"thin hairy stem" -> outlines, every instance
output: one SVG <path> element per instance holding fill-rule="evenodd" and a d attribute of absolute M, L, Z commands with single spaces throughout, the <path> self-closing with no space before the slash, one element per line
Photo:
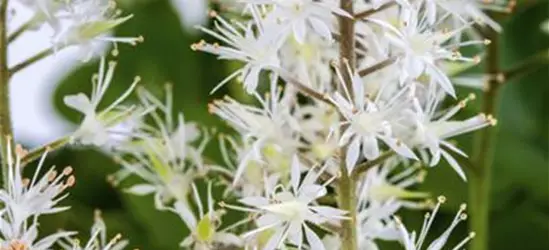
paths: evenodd
<path fill-rule="evenodd" d="M 346 166 L 345 161 L 341 160 L 340 170 L 342 175 L 337 184 L 338 202 L 339 208 L 348 211 L 348 220 L 343 221 L 341 233 L 342 243 L 342 249 L 351 250 L 358 250 L 357 220 L 357 210 L 356 206 L 357 202 L 356 191 L 356 185 L 355 181 L 348 172 Z M 342 16 L 338 16 L 340 39 L 339 41 L 340 51 L 339 59 L 340 63 L 340 72 L 342 73 L 343 79 L 348 90 L 352 89 L 352 77 L 347 69 L 349 66 L 353 72 L 356 66 L 355 57 L 355 41 L 354 20 Z M 340 0 L 340 7 L 345 11 L 349 13 L 354 13 L 353 6 L 353 0 Z M 347 146 L 343 146 L 340 150 L 341 159 L 345 159 L 347 152 Z M 338 85 L 340 93 L 344 91 L 341 85 Z M 348 94 L 353 95 L 353 93 Z"/>
<path fill-rule="evenodd" d="M 488 250 L 490 197 L 490 191 L 492 175 L 492 167 L 494 151 L 495 131 L 492 127 L 477 132 L 475 139 L 475 144 L 473 156 L 474 171 L 470 171 L 469 188 L 469 202 L 471 219 L 470 224 L 470 230 L 476 233 L 475 240 L 471 241 L 471 250 Z M 487 29 L 483 32 L 492 43 L 487 46 L 486 63 L 486 73 L 493 76 L 502 75 L 499 68 L 499 38 L 497 33 L 491 29 Z M 486 90 L 483 95 L 482 111 L 486 114 L 495 114 L 498 101 L 498 94 L 504 77 L 491 77 L 488 81 Z"/>
<path fill-rule="evenodd" d="M 12 126 L 10 112 L 9 80 L 9 72 L 7 66 L 8 41 L 7 40 L 7 12 L 8 0 L 2 0 L 0 3 L 0 147 L 2 162 L 1 161 L 2 175 L 1 179 L 4 187 L 8 184 L 7 180 L 8 162 L 8 147 L 12 147 L 13 143 L 8 142 L 12 139 Z"/>
<path fill-rule="evenodd" d="M 384 60 L 376 64 L 364 69 L 358 71 L 358 74 L 362 77 L 366 76 L 370 74 L 378 71 L 392 64 L 396 61 L 396 58 L 392 57 Z"/>
<path fill-rule="evenodd" d="M 12 75 L 25 68 L 55 53 L 55 50 L 52 48 L 48 48 L 29 58 L 24 61 L 17 64 L 9 69 L 9 74 Z"/>
<path fill-rule="evenodd" d="M 40 158 L 45 152 L 49 151 L 56 150 L 66 145 L 70 142 L 70 138 L 71 137 L 67 136 L 61 138 L 42 146 L 31 151 L 27 154 L 21 159 L 21 165 L 22 167 Z"/>
<path fill-rule="evenodd" d="M 376 9 L 369 9 L 358 13 L 354 15 L 354 18 L 357 20 L 363 19 L 370 16 L 371 15 L 380 12 L 393 6 L 396 6 L 397 3 L 395 1 L 391 1 L 393 2 L 386 3 L 380 6 Z"/>
<path fill-rule="evenodd" d="M 324 94 L 320 93 L 313 89 L 305 85 L 298 80 L 293 77 L 288 73 L 284 72 L 280 70 L 276 71 L 283 80 L 287 83 L 292 85 L 298 89 L 301 93 L 314 99 L 316 99 L 331 105 L 333 105 L 332 101 L 329 100 Z"/>
<path fill-rule="evenodd" d="M 356 166 L 353 174 L 353 178 L 358 179 L 362 173 L 364 173 L 371 168 L 384 162 L 388 159 L 395 155 L 395 151 L 387 151 L 382 154 L 375 159 L 367 161 Z"/>
<path fill-rule="evenodd" d="M 8 36 L 7 40 L 8 44 L 11 43 L 21 36 L 26 31 L 34 24 L 35 19 L 33 18 L 25 23 L 19 27 L 13 32 Z"/>

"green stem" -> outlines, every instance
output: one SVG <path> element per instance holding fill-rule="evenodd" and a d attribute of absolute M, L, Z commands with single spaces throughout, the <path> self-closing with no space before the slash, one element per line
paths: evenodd
<path fill-rule="evenodd" d="M 353 174 L 353 178 L 358 179 L 362 173 L 366 172 L 369 169 L 384 162 L 388 159 L 396 154 L 396 152 L 394 151 L 387 151 L 372 160 L 368 161 L 367 161 L 356 166 Z"/>
<path fill-rule="evenodd" d="M 342 249 L 351 250 L 358 250 L 357 222 L 356 195 L 355 189 L 356 185 L 355 181 L 347 170 L 345 161 L 341 159 L 341 165 L 340 167 L 342 175 L 338 182 L 337 190 L 338 196 L 338 202 L 339 208 L 348 211 L 348 220 L 343 221 L 342 226 Z M 352 90 L 352 76 L 348 74 L 346 61 L 349 66 L 353 72 L 355 69 L 355 43 L 354 20 L 342 16 L 338 16 L 340 36 L 339 44 L 340 46 L 340 70 L 348 90 Z M 340 7 L 348 13 L 353 14 L 353 0 L 340 0 Z M 347 146 L 341 147 L 341 158 L 344 160 L 347 152 Z M 338 85 L 340 93 L 344 91 L 341 85 Z"/>
<path fill-rule="evenodd" d="M 396 58 L 392 57 L 384 60 L 369 67 L 358 71 L 358 74 L 362 77 L 366 76 L 370 74 L 378 71 L 392 64 L 396 61 Z"/>
<path fill-rule="evenodd" d="M 8 142 L 12 137 L 12 127 L 10 114 L 9 91 L 9 72 L 7 66 L 7 54 L 8 50 L 7 31 L 7 10 L 8 0 L 2 0 L 0 7 L 0 146 L 2 175 L 1 180 L 4 187 L 8 184 L 7 180 L 8 162 L 8 146 L 13 147 L 13 143 Z"/>
<path fill-rule="evenodd" d="M 492 174 L 492 167 L 494 151 L 495 129 L 488 128 L 478 132 L 475 138 L 474 152 L 473 155 L 474 171 L 470 171 L 469 188 L 469 209 L 471 217 L 470 224 L 470 230 L 477 234 L 471 244 L 470 250 L 484 250 L 488 249 L 489 228 L 490 193 Z M 486 74 L 494 76 L 501 75 L 499 67 L 499 43 L 498 34 L 492 30 L 485 30 L 486 38 L 491 40 L 491 44 L 487 46 L 486 63 Z M 501 81 L 503 77 L 491 77 L 488 81 L 486 90 L 483 95 L 482 112 L 488 115 L 494 115 L 495 113 Z"/>
<path fill-rule="evenodd" d="M 397 6 L 397 2 L 396 1 L 392 1 L 384 4 L 380 6 L 376 9 L 369 9 L 361 12 L 354 15 L 354 17 L 356 20 L 363 19 L 370 16 L 371 15 L 377 13 L 394 6 Z"/>
<path fill-rule="evenodd" d="M 20 63 L 16 64 L 16 65 L 9 69 L 9 75 L 12 75 L 25 68 L 35 63 L 36 62 L 41 60 L 55 53 L 55 50 L 52 48 L 48 48 L 31 57 Z"/>
<path fill-rule="evenodd" d="M 51 150 L 56 150 L 64 146 L 70 142 L 70 136 L 66 136 L 49 143 L 33 150 L 24 156 L 21 160 L 21 165 L 22 167 L 38 159 L 46 152 L 53 151 Z"/>
<path fill-rule="evenodd" d="M 9 35 L 7 38 L 8 43 L 10 43 L 14 41 L 18 38 L 26 31 L 35 24 L 35 20 L 33 17 L 32 19 L 28 21 L 22 25 Z"/>

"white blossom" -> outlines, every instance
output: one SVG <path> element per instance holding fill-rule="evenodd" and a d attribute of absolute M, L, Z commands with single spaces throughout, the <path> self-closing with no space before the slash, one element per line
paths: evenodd
<path fill-rule="evenodd" d="M 59 202 L 66 198 L 68 194 L 63 194 L 64 191 L 75 183 L 75 179 L 73 175 L 71 166 L 66 168 L 59 174 L 52 168 L 42 175 L 40 173 L 44 164 L 46 153 L 43 154 L 39 162 L 32 179 L 27 179 L 22 176 L 21 158 L 24 154 L 21 149 L 17 150 L 14 157 L 11 151 L 10 142 L 8 138 L 7 149 L 8 177 L 7 190 L 4 189 L 0 190 L 0 201 L 2 204 L 2 209 L 0 209 L 0 248 L 5 249 L 24 249 L 43 250 L 50 249 L 53 244 L 62 237 L 66 237 L 75 234 L 75 232 L 59 232 L 40 238 L 38 236 L 38 218 L 43 215 L 56 213 L 64 211 L 69 208 L 57 206 Z"/>
<path fill-rule="evenodd" d="M 467 102 L 475 98 L 472 94 L 467 98 L 463 100 L 456 105 L 446 110 L 442 113 L 435 112 L 440 100 L 434 92 L 432 92 L 423 106 L 416 98 L 413 106 L 414 112 L 410 116 L 414 123 L 409 125 L 414 126 L 415 130 L 408 138 L 407 142 L 411 145 L 427 149 L 431 156 L 429 163 L 430 166 L 434 166 L 439 163 L 441 155 L 459 175 L 462 179 L 466 179 L 465 174 L 450 152 L 456 153 L 467 158 L 467 155 L 447 140 L 452 137 L 480 129 L 491 125 L 495 125 L 497 121 L 490 115 L 481 114 L 462 121 L 450 120 L 453 116 L 466 106 Z"/>
<path fill-rule="evenodd" d="M 59 241 L 58 243 L 63 249 L 68 250 L 120 250 L 125 249 L 128 244 L 129 244 L 128 240 L 121 240 L 121 234 L 116 235 L 110 239 L 107 238 L 107 229 L 106 225 L 101 216 L 101 212 L 96 209 L 94 217 L 94 223 L 91 229 L 90 233 L 90 237 L 83 247 L 78 240 L 67 237 L 64 238 L 64 241 Z"/>
<path fill-rule="evenodd" d="M 419 14 L 419 10 L 411 8 L 401 14 L 400 24 L 397 27 L 379 20 L 369 19 L 371 21 L 383 27 L 388 30 L 384 34 L 385 39 L 397 49 L 397 63 L 401 64 L 400 81 L 402 84 L 409 80 L 415 79 L 424 74 L 428 76 L 430 84 L 437 84 L 448 94 L 455 97 L 455 91 L 448 77 L 443 71 L 438 64 L 438 60 L 446 60 L 470 62 L 472 61 L 479 62 L 479 57 L 467 57 L 456 51 L 456 48 L 477 44 L 486 44 L 490 42 L 486 40 L 478 41 L 474 40 L 456 44 L 446 44 L 451 38 L 459 35 L 461 31 L 470 26 L 470 22 L 450 31 L 435 29 Z"/>
<path fill-rule="evenodd" d="M 245 144 L 250 144 L 248 152 L 241 158 L 235 173 L 233 184 L 238 182 L 241 176 L 250 165 L 250 161 L 272 161 L 280 163 L 272 165 L 278 168 L 279 172 L 285 174 L 289 174 L 289 158 L 297 149 L 299 143 L 296 131 L 299 131 L 299 125 L 295 119 L 291 114 L 290 107 L 282 95 L 282 91 L 278 90 L 272 92 L 264 98 L 255 93 L 256 98 L 260 103 L 262 107 L 256 107 L 242 104 L 231 98 L 227 97 L 222 100 L 214 101 L 209 107 L 211 113 L 215 114 L 227 122 L 240 133 Z"/>
<path fill-rule="evenodd" d="M 139 89 L 138 94 L 142 106 L 156 109 L 146 114 L 153 120 L 153 124 L 142 124 L 138 131 L 134 133 L 135 137 L 133 141 L 117 149 L 115 153 L 116 160 L 123 165 L 123 169 L 111 176 L 111 180 L 114 184 L 118 184 L 132 174 L 140 177 L 146 182 L 127 188 L 127 192 L 138 195 L 145 195 L 154 194 L 155 205 L 157 209 L 167 209 L 166 205 L 175 200 L 187 205 L 187 196 L 191 190 L 192 179 L 206 174 L 206 167 L 202 154 L 210 138 L 206 131 L 200 131 L 194 123 L 185 121 L 181 113 L 177 115 L 177 121 L 173 116 L 173 100 L 171 86 L 166 85 L 166 95 L 164 103 L 144 89 Z"/>
<path fill-rule="evenodd" d="M 339 8 L 336 1 L 332 0 L 314 1 L 316 0 L 244 0 L 244 2 L 251 4 L 269 5 L 273 9 L 267 13 L 265 18 L 266 26 L 276 23 L 276 28 L 283 30 L 280 32 L 287 34 L 292 34 L 294 39 L 299 43 L 304 43 L 308 32 L 307 30 L 312 28 L 315 33 L 329 40 L 332 40 L 332 31 L 330 23 L 333 17 L 332 13 L 350 18 L 352 18 L 350 14 Z"/>
<path fill-rule="evenodd" d="M 180 244 L 181 247 L 190 248 L 197 250 L 206 250 L 215 249 L 221 245 L 227 245 L 242 246 L 242 240 L 234 234 L 226 232 L 225 230 L 218 230 L 220 223 L 220 218 L 224 212 L 223 210 L 214 210 L 214 201 L 212 195 L 212 184 L 209 182 L 207 190 L 207 211 L 204 210 L 198 191 L 195 185 L 193 183 L 193 194 L 195 203 L 198 207 L 198 215 L 196 215 L 191 211 L 189 207 L 178 201 L 175 205 L 173 211 L 177 213 L 183 220 L 188 228 L 191 230 L 191 234 L 184 239 Z"/>
<path fill-rule="evenodd" d="M 121 24 L 132 18 L 132 15 L 120 17 L 120 11 L 116 7 L 116 2 L 109 0 L 73 0 L 64 4 L 61 13 L 57 14 L 58 18 L 67 24 L 55 32 L 54 43 L 57 47 L 76 45 L 84 52 L 84 60 L 91 58 L 99 50 L 104 43 L 112 43 L 115 47 L 114 54 L 118 54 L 117 43 L 125 43 L 133 45 L 143 41 L 143 37 L 120 37 L 108 35 L 108 33 Z"/>
<path fill-rule="evenodd" d="M 423 0 L 429 23 L 433 24 L 438 20 L 437 16 L 442 16 L 447 13 L 451 14 L 451 19 L 449 21 L 453 26 L 455 28 L 472 20 L 479 20 L 481 24 L 486 25 L 499 32 L 502 32 L 502 27 L 494 20 L 490 16 L 483 12 L 483 10 L 494 11 L 508 13 L 514 8 L 516 1 L 500 0 L 485 1 L 479 0 L 445 0 L 441 1 L 433 0 Z"/>
<path fill-rule="evenodd" d="M 376 100 L 371 101 L 366 95 L 362 81 L 356 72 L 348 71 L 352 78 L 351 86 L 352 92 L 346 86 L 342 76 L 338 73 L 340 81 L 343 87 L 345 97 L 337 91 L 331 98 L 332 102 L 336 105 L 339 111 L 345 120 L 340 125 L 345 125 L 346 127 L 341 136 L 340 141 L 340 146 L 348 144 L 348 151 L 346 155 L 345 162 L 350 175 L 359 159 L 360 155 L 369 160 L 377 158 L 380 154 L 380 149 L 378 144 L 378 140 L 382 141 L 392 149 L 402 156 L 414 159 L 416 156 L 409 147 L 393 136 L 391 125 L 391 120 L 398 116 L 403 107 L 409 102 L 406 94 L 407 88 L 403 89 L 395 95 L 393 99 L 387 102 Z M 352 97 L 350 93 L 354 93 Z"/>
<path fill-rule="evenodd" d="M 288 242 L 300 247 L 305 245 L 304 239 L 306 238 L 310 248 L 321 250 L 325 248 L 320 238 L 306 223 L 306 222 L 318 225 L 325 223 L 332 223 L 340 220 L 349 219 L 344 215 L 348 212 L 336 208 L 315 204 L 315 200 L 327 194 L 326 186 L 335 178 L 332 178 L 321 185 L 315 183 L 316 181 L 325 170 L 325 166 L 317 172 L 314 168 L 309 170 L 303 180 L 301 180 L 301 170 L 302 166 L 296 156 L 294 156 L 292 162 L 291 180 L 288 186 L 281 186 L 280 190 L 276 189 L 267 191 L 265 196 L 251 196 L 240 199 L 239 201 L 248 207 L 242 207 L 233 205 L 223 204 L 225 207 L 258 215 L 256 222 L 258 228 L 252 230 L 242 235 L 244 239 L 255 236 L 268 230 L 272 233 L 262 249 L 269 250 L 278 249 Z"/>
<path fill-rule="evenodd" d="M 400 171 L 399 164 L 405 164 L 398 159 L 398 157 L 393 157 L 383 163 L 368 170 L 358 187 L 357 194 L 358 199 L 357 206 L 357 227 L 359 234 L 358 242 L 361 249 L 378 249 L 374 240 L 378 239 L 387 240 L 398 240 L 398 232 L 395 228 L 394 222 L 391 217 L 402 208 L 423 208 L 425 203 L 421 200 L 429 197 L 428 193 L 408 190 L 408 188 L 422 182 L 425 176 L 425 172 L 419 169 L 417 164 L 405 167 Z"/>
<path fill-rule="evenodd" d="M 104 57 L 100 61 L 98 73 L 92 77 L 92 89 L 90 98 L 83 93 L 65 96 L 64 103 L 71 108 L 83 114 L 84 118 L 79 127 L 71 136 L 72 141 L 78 142 L 85 145 L 90 145 L 101 146 L 107 143 L 109 139 L 109 129 L 126 118 L 130 117 L 135 108 L 130 107 L 122 108 L 121 103 L 130 95 L 134 88 L 141 79 L 137 76 L 131 86 L 125 92 L 106 108 L 100 111 L 97 110 L 100 103 L 113 79 L 116 62 L 109 62 L 107 67 Z"/>
<path fill-rule="evenodd" d="M 437 203 L 432 212 L 433 213 L 426 213 L 423 225 L 418 235 L 415 231 L 410 232 L 406 229 L 403 223 L 396 216 L 395 219 L 400 235 L 400 241 L 406 250 L 417 250 L 424 249 L 433 250 L 450 249 L 457 250 L 462 249 L 465 244 L 475 236 L 474 232 L 472 232 L 458 244 L 452 248 L 446 246 L 449 237 L 454 229 L 459 223 L 467 218 L 467 216 L 464 212 L 466 205 L 462 204 L 459 210 L 448 228 L 438 237 L 429 244 L 426 248 L 421 248 L 426 244 L 425 239 L 432 225 L 441 204 L 445 203 L 446 197 L 440 196 Z"/>
<path fill-rule="evenodd" d="M 222 46 L 216 43 L 212 44 L 201 41 L 192 45 L 191 49 L 203 51 L 217 55 L 219 59 L 226 60 L 234 60 L 246 63 L 243 67 L 233 73 L 217 85 L 212 91 L 213 92 L 238 75 L 238 79 L 243 82 L 244 87 L 248 93 L 252 93 L 256 90 L 259 80 L 260 73 L 267 67 L 279 67 L 280 63 L 277 53 L 283 41 L 275 32 L 265 32 L 260 24 L 255 26 L 253 22 L 241 23 L 234 21 L 234 26 L 216 13 L 211 11 L 210 15 L 214 17 L 216 21 L 214 24 L 218 33 L 206 28 L 200 27 L 202 31 L 216 38 L 228 46 Z M 257 28 L 257 33 L 253 30 Z"/>

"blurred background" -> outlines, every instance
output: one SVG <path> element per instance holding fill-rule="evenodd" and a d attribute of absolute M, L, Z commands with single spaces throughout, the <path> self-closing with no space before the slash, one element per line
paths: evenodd
<path fill-rule="evenodd" d="M 497 136 L 493 169 L 490 249 L 508 249 L 541 250 L 549 249 L 549 67 L 537 67 L 505 84 L 500 94 Z M 146 88 L 161 96 L 165 82 L 174 83 L 175 108 L 185 114 L 186 119 L 211 127 L 223 126 L 219 120 L 207 113 L 207 103 L 225 94 L 246 98 L 239 85 L 229 84 L 214 95 L 209 95 L 210 90 L 231 71 L 232 65 L 216 60 L 214 56 L 191 51 L 190 45 L 204 37 L 192 27 L 196 25 L 208 25 L 207 12 L 209 6 L 202 0 L 119 0 L 119 5 L 127 13 L 134 13 L 134 18 L 115 31 L 120 36 L 144 35 L 145 42 L 135 47 L 121 45 L 118 60 L 118 66 L 113 83 L 107 94 L 107 103 L 125 90 L 131 83 L 134 76 L 140 75 Z M 176 215 L 154 210 L 152 197 L 140 197 L 129 195 L 109 185 L 105 177 L 120 168 L 109 157 L 93 149 L 67 147 L 48 156 L 48 164 L 74 167 L 77 180 L 76 186 L 70 190 L 71 196 L 64 202 L 73 208 L 68 212 L 52 216 L 44 216 L 41 226 L 44 232 L 52 232 L 60 228 L 89 232 L 95 209 L 101 209 L 109 228 L 109 235 L 120 233 L 131 240 L 131 247 L 142 249 L 168 250 L 175 249 L 188 232 L 184 225 Z M 97 60 L 81 64 L 75 51 L 67 50 L 34 65 L 14 77 L 11 87 L 11 98 L 16 139 L 29 148 L 41 145 L 66 134 L 73 130 L 82 117 L 63 105 L 63 95 L 91 91 L 90 78 L 97 69 Z M 505 30 L 502 34 L 501 66 L 509 69 L 518 63 L 541 53 L 547 57 L 549 45 L 549 1 L 519 1 L 515 14 L 501 17 Z M 451 220 L 459 205 L 467 200 L 467 185 L 447 166 L 430 170 L 425 184 L 419 188 L 435 195 L 446 195 L 449 201 L 443 208 L 443 215 L 437 218 L 434 229 L 441 233 Z M 49 44 L 40 44 L 40 31 L 24 35 L 10 49 L 10 61 L 20 61 Z M 420 229 L 423 211 L 399 212 L 411 225 L 407 227 Z M 457 139 L 466 153 L 471 153 L 472 135 L 467 135 Z M 462 113 L 463 117 L 478 113 L 481 100 L 479 98 Z M 466 236 L 467 227 L 463 223 L 454 236 Z M 464 96 L 475 90 L 463 89 L 459 92 Z M 209 157 L 216 158 L 217 150 L 209 150 Z M 23 11 L 13 21 L 25 20 Z"/>

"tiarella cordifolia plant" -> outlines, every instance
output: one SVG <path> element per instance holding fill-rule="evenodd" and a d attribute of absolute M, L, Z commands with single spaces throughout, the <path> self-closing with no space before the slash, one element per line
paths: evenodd
<path fill-rule="evenodd" d="M 244 91 L 256 100 L 255 104 L 244 104 L 229 96 L 209 104 L 209 110 L 235 130 L 232 135 L 215 135 L 215 131 L 185 120 L 183 113 L 173 114 L 173 88 L 168 84 L 162 99 L 138 85 L 140 78 L 136 77 L 130 88 L 108 106 L 101 102 L 115 74 L 116 64 L 96 49 L 103 43 L 113 43 L 116 57 L 118 43 L 134 44 L 143 41 L 142 37 L 117 37 L 108 33 L 133 17 L 123 14 L 109 0 L 65 0 L 17 1 L 34 11 L 34 17 L 7 36 L 7 0 L 3 0 L 0 11 L 2 19 L 0 46 L 0 119 L 4 189 L 0 191 L 1 211 L 1 249 L 50 249 L 54 243 L 66 249 L 124 249 L 128 241 L 119 241 L 120 235 L 108 240 L 104 221 L 97 213 L 89 241 L 84 245 L 72 239 L 74 232 L 62 232 L 38 239 L 38 216 L 67 210 L 56 205 L 67 196 L 60 194 L 75 182 L 69 167 L 58 174 L 53 169 L 43 174 L 40 170 L 47 152 L 67 144 L 88 145 L 104 149 L 123 167 L 108 178 L 112 183 L 135 195 L 152 195 L 156 209 L 177 214 L 191 233 L 181 241 L 180 247 L 203 250 L 230 247 L 241 249 L 319 249 L 338 250 L 378 249 L 379 240 L 399 242 L 404 249 L 452 249 L 446 244 L 453 229 L 466 217 L 464 204 L 444 233 L 428 244 L 426 239 L 437 212 L 446 198 L 441 196 L 433 204 L 430 194 L 413 190 L 426 178 L 427 169 L 445 161 L 465 182 L 468 178 L 462 162 L 468 155 L 449 140 L 453 137 L 495 125 L 492 110 L 464 119 L 454 118 L 476 96 L 467 93 L 462 100 L 454 85 L 465 81 L 454 76 L 451 66 L 477 64 L 485 57 L 491 60 L 494 52 L 472 54 L 459 51 L 466 46 L 477 52 L 493 43 L 494 34 L 503 28 L 483 10 L 508 12 L 514 5 L 514 1 L 446 0 L 246 0 L 219 3 L 225 12 L 209 11 L 214 28 L 197 27 L 212 38 L 212 42 L 200 41 L 191 46 L 191 50 L 202 51 L 238 63 L 240 67 L 220 82 L 211 92 L 234 80 L 241 83 Z M 20 149 L 14 154 L 6 86 L 10 76 L 34 62 L 69 46 L 80 47 L 85 60 L 100 54 L 99 70 L 91 78 L 92 94 L 75 93 L 64 98 L 65 105 L 83 114 L 82 123 L 72 134 L 28 153 Z M 52 29 L 52 47 L 12 67 L 7 68 L 6 47 L 24 32 L 45 25 Z M 431 208 L 419 233 L 409 232 L 396 214 L 402 209 L 420 209 Z M 506 76 L 490 63 L 485 89 L 488 93 Z M 203 156 L 207 144 L 212 140 L 218 141 L 223 161 L 215 162 Z M 39 166 L 31 180 L 22 177 L 22 167 L 40 157 Z M 485 222 L 479 219 L 474 223 L 482 242 L 486 237 Z M 241 220 L 228 226 L 223 220 L 227 214 L 241 214 Z M 143 182 L 127 187 L 122 181 L 131 176 L 139 176 Z M 453 248 L 462 249 L 476 234 L 472 232 Z M 474 204 L 477 217 L 486 212 L 481 204 Z M 124 104 L 135 91 L 137 102 Z"/>

